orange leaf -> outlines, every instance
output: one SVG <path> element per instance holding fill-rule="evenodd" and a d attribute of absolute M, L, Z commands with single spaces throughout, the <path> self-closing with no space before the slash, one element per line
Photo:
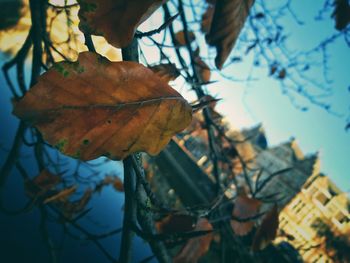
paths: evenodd
<path fill-rule="evenodd" d="M 24 98 L 15 104 L 14 114 L 38 128 L 45 140 L 65 154 L 83 160 L 91 160 L 103 155 L 115 160 L 122 159 L 135 152 L 145 151 L 152 155 L 158 154 L 167 144 L 174 134 L 184 129 L 191 122 L 192 114 L 192 108 L 183 97 L 157 76 L 149 69 L 140 64 L 133 62 L 110 62 L 105 58 L 90 52 L 84 52 L 80 54 L 77 62 L 60 62 L 41 76 L 37 84 L 26 94 Z"/>
<path fill-rule="evenodd" d="M 185 46 L 186 44 L 185 34 L 184 31 L 180 31 L 175 34 L 175 38 L 177 42 L 177 44 L 181 46 Z M 188 31 L 188 37 L 190 42 L 194 41 L 195 39 L 195 35 L 192 31 Z"/>
<path fill-rule="evenodd" d="M 196 58 L 195 59 L 195 65 L 199 74 L 199 75 L 201 82 L 206 83 L 210 81 L 211 73 L 209 66 L 199 57 L 198 57 Z"/>
<path fill-rule="evenodd" d="M 268 244 L 276 238 L 278 228 L 279 224 L 279 217 L 278 208 L 276 204 L 264 217 L 262 222 L 260 226 L 257 230 L 254 237 L 252 247 L 253 251 L 256 251 L 264 249 Z"/>
<path fill-rule="evenodd" d="M 170 214 L 164 218 L 159 222 L 155 223 L 159 233 L 170 234 L 175 233 L 192 231 L 193 230 L 195 226 L 196 218 L 190 215 L 180 214 Z"/>
<path fill-rule="evenodd" d="M 52 174 L 48 171 L 44 169 L 41 173 L 32 180 L 25 183 L 26 193 L 31 197 L 39 197 L 43 196 L 55 186 L 61 182 L 61 177 Z"/>
<path fill-rule="evenodd" d="M 80 5 L 80 9 L 78 14 L 80 19 L 79 29 L 84 33 L 102 36 L 112 45 L 119 48 L 127 46 L 132 40 L 138 26 L 143 22 L 157 9 L 167 1 L 165 0 L 77 0 Z"/>
<path fill-rule="evenodd" d="M 64 189 L 58 193 L 52 196 L 45 199 L 43 203 L 46 204 L 50 202 L 62 202 L 67 200 L 70 196 L 76 192 L 77 188 L 76 186 L 74 186 Z"/>
<path fill-rule="evenodd" d="M 234 208 L 232 214 L 234 218 L 240 219 L 244 219 L 253 217 L 257 215 L 259 211 L 259 209 L 262 203 L 258 200 L 253 198 L 249 198 L 246 194 L 240 194 L 236 199 L 234 206 Z M 239 220 L 231 220 L 231 226 L 236 235 L 242 236 L 248 234 L 252 229 L 254 225 L 254 221 L 250 220 L 246 222 L 239 222 Z"/>
<path fill-rule="evenodd" d="M 166 82 L 168 82 L 172 80 L 175 80 L 180 74 L 179 70 L 177 69 L 175 64 L 169 63 L 167 64 L 161 64 L 149 67 L 149 68 L 163 80 Z"/>
<path fill-rule="evenodd" d="M 210 233 L 203 236 L 196 237 L 189 240 L 177 255 L 173 258 L 173 263 L 195 263 L 209 250 L 210 244 L 213 238 L 213 234 Z M 200 218 L 197 223 L 195 231 L 202 231 L 213 230 L 212 226 L 206 218 Z"/>
<path fill-rule="evenodd" d="M 220 70 L 228 57 L 236 41 L 248 15 L 250 9 L 254 2 L 254 0 L 222 0 L 216 2 L 214 14 L 213 19 L 211 23 L 210 32 L 206 36 L 206 40 L 208 44 L 216 47 L 217 51 L 217 55 L 215 61 L 216 67 Z"/>

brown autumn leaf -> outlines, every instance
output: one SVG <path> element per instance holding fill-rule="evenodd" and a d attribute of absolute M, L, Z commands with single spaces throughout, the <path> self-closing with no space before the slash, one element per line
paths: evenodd
<path fill-rule="evenodd" d="M 176 79 L 180 74 L 179 70 L 177 69 L 175 64 L 171 63 L 167 63 L 169 64 L 161 64 L 149 67 L 152 71 L 160 77 L 163 81 L 168 82 Z"/>
<path fill-rule="evenodd" d="M 27 181 L 25 185 L 26 193 L 31 197 L 40 197 L 44 196 L 58 184 L 61 182 L 61 177 L 57 175 L 54 175 L 48 171 L 47 170 L 43 170 L 40 174 L 33 179 L 29 181 Z"/>
<path fill-rule="evenodd" d="M 200 80 L 203 83 L 207 83 L 210 81 L 211 73 L 209 66 L 199 57 L 196 57 L 195 60 L 195 66 L 199 74 Z"/>
<path fill-rule="evenodd" d="M 209 4 L 206 10 L 204 14 L 203 12 L 201 23 L 201 31 L 204 33 L 209 33 L 210 31 L 212 21 L 214 13 L 214 6 Z"/>
<path fill-rule="evenodd" d="M 78 15 L 80 19 L 79 29 L 84 33 L 102 36 L 112 45 L 119 48 L 126 47 L 132 40 L 138 26 L 143 22 L 158 8 L 168 0 L 79 0 L 77 1 L 80 5 L 80 9 Z"/>
<path fill-rule="evenodd" d="M 278 208 L 276 204 L 264 217 L 262 222 L 255 234 L 252 245 L 252 250 L 255 251 L 263 250 L 268 244 L 276 238 L 278 228 L 279 224 L 279 217 Z"/>
<path fill-rule="evenodd" d="M 177 42 L 178 45 L 182 46 L 186 46 L 186 42 L 185 35 L 184 31 L 180 31 L 175 34 L 175 38 Z M 195 35 L 192 31 L 188 31 L 188 34 L 189 42 L 193 42 L 195 39 Z"/>
<path fill-rule="evenodd" d="M 232 214 L 233 218 L 242 219 L 250 218 L 255 216 L 259 213 L 259 209 L 262 203 L 258 200 L 257 199 L 248 197 L 245 193 L 240 193 L 242 194 L 238 195 L 236 199 L 234 204 L 234 208 Z M 237 220 L 231 220 L 231 226 L 235 234 L 241 236 L 248 234 L 252 229 L 254 225 L 254 220 L 249 220 L 246 222 L 240 222 Z"/>
<path fill-rule="evenodd" d="M 173 263 L 195 263 L 209 250 L 210 244 L 213 238 L 213 232 L 205 235 L 189 239 L 187 242 L 177 255 L 173 258 Z M 197 223 L 196 228 L 195 226 L 195 231 L 209 231 L 214 229 L 208 220 L 204 218 L 200 218 Z"/>
<path fill-rule="evenodd" d="M 63 202 L 67 200 L 68 200 L 69 197 L 76 192 L 77 188 L 77 186 L 71 186 L 71 187 L 63 189 L 63 190 L 52 196 L 45 199 L 43 203 L 46 204 L 52 202 Z"/>
<path fill-rule="evenodd" d="M 157 222 L 156 223 L 156 227 L 159 233 L 166 234 L 171 234 L 175 233 L 192 231 L 195 227 L 196 219 L 194 216 L 183 214 L 170 214 L 162 219 L 161 221 Z"/>
<path fill-rule="evenodd" d="M 183 97 L 157 76 L 149 69 L 140 64 L 133 62 L 111 62 L 95 53 L 82 52 L 76 62 L 60 62 L 50 69 L 40 77 L 38 82 L 20 101 L 15 103 L 14 114 L 20 118 L 31 123 L 42 133 L 44 139 L 57 148 L 64 154 L 83 160 L 91 160 L 103 155 L 115 160 L 122 159 L 135 152 L 145 151 L 152 155 L 158 154 L 167 144 L 174 134 L 184 129 L 191 122 L 192 114 L 192 108 Z"/>
<path fill-rule="evenodd" d="M 220 70 L 231 52 L 248 15 L 249 11 L 253 4 L 255 0 L 222 0 L 216 2 L 214 14 L 210 29 L 210 32 L 206 36 L 206 40 L 209 45 L 216 47 L 217 53 L 215 60 L 216 67 Z"/>

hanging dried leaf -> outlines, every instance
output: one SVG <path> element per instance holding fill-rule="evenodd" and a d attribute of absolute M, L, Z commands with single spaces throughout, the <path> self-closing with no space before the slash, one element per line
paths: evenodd
<path fill-rule="evenodd" d="M 281 69 L 283 70 L 279 71 L 278 78 L 282 80 L 283 79 L 286 77 L 286 70 L 285 69 Z"/>
<path fill-rule="evenodd" d="M 43 170 L 40 174 L 33 179 L 33 180 L 26 182 L 25 186 L 26 192 L 30 197 L 40 197 L 44 196 L 58 184 L 61 182 L 61 177 L 56 175 L 51 174 L 48 170 Z"/>
<path fill-rule="evenodd" d="M 167 1 L 165 0 L 78 0 L 80 7 L 79 14 L 80 22 L 79 27 L 82 32 L 95 35 L 104 36 L 107 41 L 112 45 L 119 48 L 127 46 L 132 40 L 138 26 L 143 22 L 157 9 Z"/>
<path fill-rule="evenodd" d="M 43 203 L 46 204 L 52 202 L 63 202 L 67 200 L 68 200 L 69 197 L 76 192 L 77 188 L 76 186 L 74 186 L 64 189 L 58 193 L 52 196 L 45 199 Z"/>
<path fill-rule="evenodd" d="M 156 223 L 156 227 L 159 233 L 168 234 L 178 233 L 192 231 L 194 228 L 196 224 L 196 219 L 194 216 L 183 214 L 170 214 L 164 218 L 159 222 Z"/>
<path fill-rule="evenodd" d="M 210 244 L 213 238 L 213 234 L 210 233 L 205 235 L 189 239 L 185 245 L 177 255 L 173 258 L 173 263 L 193 263 L 198 262 L 199 259 L 209 250 Z M 200 218 L 197 223 L 195 230 L 198 231 L 202 231 L 213 230 L 212 226 L 206 218 Z"/>
<path fill-rule="evenodd" d="M 180 31 L 175 34 L 175 38 L 177 42 L 178 45 L 181 46 L 186 46 L 186 42 L 185 35 L 184 31 Z M 195 35 L 192 31 L 188 31 L 188 37 L 190 42 L 193 42 L 195 39 Z"/>
<path fill-rule="evenodd" d="M 206 10 L 204 14 L 203 12 L 201 23 L 201 31 L 204 33 L 209 33 L 210 31 L 212 21 L 214 13 L 214 6 L 209 4 Z"/>
<path fill-rule="evenodd" d="M 207 43 L 212 46 L 216 46 L 217 54 L 215 61 L 216 67 L 220 70 L 228 57 L 237 39 L 252 6 L 255 0 L 223 0 L 221 1 L 217 1 L 215 8 L 213 19 L 211 25 L 210 32 L 206 36 Z"/>
<path fill-rule="evenodd" d="M 60 62 L 40 77 L 38 83 L 26 94 L 24 98 L 15 104 L 14 114 L 24 120 L 29 122 L 39 129 L 45 140 L 65 154 L 83 160 L 90 160 L 104 155 L 112 159 L 122 159 L 135 152 L 145 151 L 153 155 L 158 154 L 167 144 L 172 136 L 186 127 L 191 121 L 192 109 L 183 97 L 164 82 L 150 70 L 140 64 L 132 62 L 110 62 L 105 58 L 90 52 L 80 53 L 77 63 Z"/>
<path fill-rule="evenodd" d="M 253 198 L 249 198 L 247 195 L 242 193 L 238 196 L 237 196 L 232 214 L 233 218 L 241 219 L 245 219 L 254 217 L 254 216 L 258 215 L 259 211 L 259 209 L 262 203 L 258 200 Z M 231 220 L 231 226 L 236 235 L 242 236 L 248 234 L 252 229 L 254 225 L 254 221 L 253 219 L 245 222 L 241 222 L 237 220 Z"/>
<path fill-rule="evenodd" d="M 114 177 L 114 179 L 113 186 L 116 191 L 120 192 L 124 192 L 124 185 L 123 183 L 119 177 Z"/>
<path fill-rule="evenodd" d="M 334 18 L 336 23 L 335 28 L 340 31 L 346 28 L 349 23 L 350 25 L 350 4 L 348 0 L 334 0 L 334 10 L 332 14 L 332 18 Z"/>
<path fill-rule="evenodd" d="M 211 73 L 209 66 L 199 57 L 196 57 L 195 60 L 195 64 L 198 74 L 199 72 L 200 81 L 203 83 L 208 83 L 210 81 Z"/>
<path fill-rule="evenodd" d="M 278 208 L 276 204 L 264 217 L 262 222 L 260 226 L 257 230 L 254 237 L 252 247 L 253 251 L 263 250 L 268 244 L 276 238 L 278 228 L 279 224 L 279 217 Z"/>
<path fill-rule="evenodd" d="M 274 75 L 275 74 L 277 70 L 277 66 L 276 65 L 272 65 L 271 64 L 270 69 L 269 75 Z"/>
<path fill-rule="evenodd" d="M 168 82 L 176 79 L 180 74 L 179 70 L 177 69 L 175 64 L 171 63 L 167 63 L 169 64 L 161 64 L 149 67 L 152 71 L 160 77 L 163 81 Z"/>

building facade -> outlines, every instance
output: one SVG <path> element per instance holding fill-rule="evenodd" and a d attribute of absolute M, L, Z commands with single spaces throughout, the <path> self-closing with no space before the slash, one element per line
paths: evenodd
<path fill-rule="evenodd" d="M 236 145 L 237 149 L 247 162 L 251 189 L 256 197 L 264 201 L 263 209 L 268 209 L 272 204 L 277 204 L 280 210 L 280 225 L 279 236 L 274 243 L 289 242 L 298 250 L 305 262 L 315 263 L 334 262 L 333 257 L 325 248 L 326 237 L 319 236 L 316 224 L 319 220 L 328 226 L 335 235 L 350 236 L 350 218 L 349 214 L 350 204 L 347 194 L 340 191 L 329 178 L 320 172 L 320 161 L 318 153 L 304 155 L 294 138 L 286 142 L 273 147 L 269 147 L 265 136 L 264 130 L 260 125 L 250 129 L 237 132 L 228 133 L 234 139 L 244 141 Z M 195 129 L 188 133 L 183 134 L 178 137 L 177 142 L 197 163 L 204 171 L 210 174 L 212 167 L 208 153 L 208 144 L 204 135 Z M 236 180 L 244 182 L 242 170 L 240 175 L 236 173 Z"/>

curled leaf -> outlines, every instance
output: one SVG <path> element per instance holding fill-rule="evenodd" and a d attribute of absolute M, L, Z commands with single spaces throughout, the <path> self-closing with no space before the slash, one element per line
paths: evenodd
<path fill-rule="evenodd" d="M 238 220 L 231 220 L 231 226 L 235 234 L 242 236 L 248 234 L 252 229 L 254 225 L 254 221 L 253 219 L 249 220 L 246 220 L 246 222 L 240 222 L 240 219 L 247 219 L 252 218 L 258 214 L 259 210 L 260 207 L 262 203 L 258 200 L 253 198 L 249 198 L 246 194 L 242 194 L 237 197 L 235 202 L 234 207 L 232 214 L 233 218 L 235 218 Z"/>
<path fill-rule="evenodd" d="M 80 19 L 79 27 L 82 32 L 95 35 L 104 36 L 110 44 L 116 47 L 126 47 L 132 40 L 138 26 L 143 22 L 157 9 L 167 1 L 165 0 L 77 0 L 80 5 L 80 9 L 78 14 Z"/>
<path fill-rule="evenodd" d="M 67 200 L 68 200 L 69 197 L 76 192 L 77 188 L 76 186 L 74 186 L 64 189 L 58 193 L 52 196 L 47 198 L 44 200 L 44 204 L 46 204 L 52 202 L 63 202 Z"/>
<path fill-rule="evenodd" d="M 210 32 L 206 36 L 206 40 L 209 45 L 216 47 L 217 53 L 215 60 L 216 67 L 220 70 L 228 57 L 236 41 L 248 15 L 249 11 L 253 4 L 255 0 L 222 0 L 216 2 L 214 14 L 213 19 L 211 25 Z"/>
<path fill-rule="evenodd" d="M 278 228 L 279 224 L 279 217 L 278 208 L 276 204 L 269 212 L 265 215 L 261 224 L 257 230 L 254 237 L 252 247 L 253 251 L 263 250 L 268 244 L 276 238 Z"/>
<path fill-rule="evenodd" d="M 210 244 L 213 238 L 213 234 L 211 233 L 205 235 L 189 239 L 185 245 L 180 251 L 173 259 L 173 263 L 192 263 L 197 262 L 209 250 Z M 213 230 L 212 226 L 206 218 L 200 218 L 197 223 L 195 230 L 198 231 L 204 231 Z"/>
<path fill-rule="evenodd" d="M 122 159 L 135 152 L 145 151 L 152 155 L 158 154 L 167 144 L 174 134 L 184 129 L 191 122 L 192 114 L 192 108 L 183 97 L 157 76 L 149 69 L 140 64 L 132 62 L 110 62 L 105 58 L 90 52 L 82 52 L 76 62 L 60 62 L 41 76 L 38 82 L 19 102 L 15 103 L 14 114 L 38 128 L 45 140 L 65 154 L 83 160 L 91 160 L 103 155 L 113 159 Z"/>
<path fill-rule="evenodd" d="M 113 186 L 116 191 L 120 192 L 124 192 L 124 185 L 123 183 L 119 177 L 114 177 L 114 179 Z"/>
<path fill-rule="evenodd" d="M 167 63 L 169 64 L 161 64 L 149 67 L 149 68 L 163 80 L 166 82 L 168 82 L 176 79 L 180 74 L 179 70 L 177 69 L 175 64 L 171 63 Z"/>

